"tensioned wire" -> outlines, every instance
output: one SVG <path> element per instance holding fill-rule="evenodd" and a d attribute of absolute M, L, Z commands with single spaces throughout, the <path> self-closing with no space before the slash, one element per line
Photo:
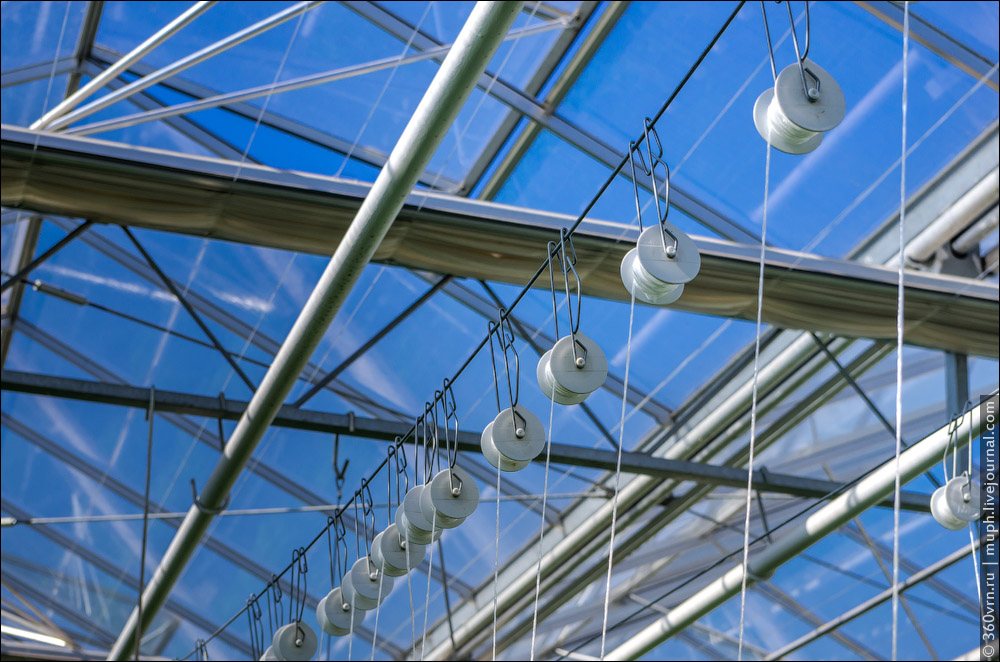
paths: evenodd
<path fill-rule="evenodd" d="M 755 336 L 752 382 L 750 433 L 745 517 L 744 526 L 743 561 L 744 571 L 741 578 L 738 660 L 742 660 L 744 638 L 745 610 L 748 568 L 750 524 L 753 490 L 753 474 L 756 434 L 760 353 L 766 245 L 765 241 L 767 225 L 768 197 L 770 178 L 772 128 L 769 121 L 767 134 L 764 183 L 764 197 L 760 248 Z"/>
<path fill-rule="evenodd" d="M 624 427 L 626 410 L 631 353 L 631 347 L 635 302 L 634 287 L 630 299 L 628 334 L 626 346 L 626 358 L 623 393 L 621 409 L 621 422 L 619 426 L 619 440 L 616 463 L 615 480 L 610 537 L 608 547 L 608 564 L 602 626 L 600 659 L 604 660 L 609 606 L 610 601 L 614 546 L 617 521 L 617 510 L 621 479 L 621 465 L 622 451 L 624 444 Z M 652 172 L 652 155 L 650 168 Z"/>
<path fill-rule="evenodd" d="M 650 121 L 650 125 L 654 126 L 693 75 L 735 18 L 745 1 L 741 1 L 727 19 Z M 584 220 L 617 176 L 622 173 L 629 159 L 627 154 L 613 170 L 604 183 L 576 219 L 562 236 L 559 242 L 555 242 L 554 251 L 561 250 L 565 242 Z M 518 304 L 545 270 L 548 263 L 546 259 L 507 308 L 498 318 L 499 325 L 494 328 L 500 328 Z M 493 330 L 480 341 L 449 381 L 453 385 L 470 365 L 473 360 L 491 339 Z M 245 605 L 236 614 L 205 641 L 207 643 L 212 640 L 249 607 Z M 417 423 L 415 422 L 406 434 L 396 443 L 397 448 L 416 433 Z M 307 552 L 330 526 L 330 522 L 304 548 Z M 386 457 L 379 464 L 371 473 L 372 478 L 389 464 Z M 428 404 L 433 407 L 437 405 L 444 395 L 436 393 Z M 288 564 L 268 585 L 279 580 L 292 567 Z M 345 506 L 335 514 L 335 518 L 342 516 Z M 642 139 L 641 135 L 636 141 L 637 146 Z M 184 659 L 196 653 L 192 651 Z"/>
<path fill-rule="evenodd" d="M 901 124 L 900 207 L 898 227 L 898 282 L 896 354 L 895 435 L 895 467 L 893 521 L 892 594 L 892 609 L 891 660 L 898 660 L 899 560 L 899 531 L 901 487 L 900 467 L 902 415 L 903 346 L 904 332 L 904 271 L 906 262 L 905 255 L 906 169 L 907 131 L 909 21 L 909 0 L 904 0 L 903 5 L 904 10 L 903 31 Z"/>
<path fill-rule="evenodd" d="M 385 94 L 389 88 L 400 66 L 398 61 L 390 70 L 387 78 L 361 126 L 344 159 L 334 177 L 340 177 L 358 145 L 363 134 L 378 108 Z M 430 0 L 425 8 L 413 31 L 405 44 L 399 58 L 404 58 L 409 50 L 431 8 L 434 4 L 434 0 Z"/>
<path fill-rule="evenodd" d="M 472 124 L 475 118 L 507 64 L 518 45 L 522 36 L 518 34 L 494 75 L 478 101 L 469 118 L 456 137 L 455 142 L 444 163 L 436 174 L 429 189 L 437 189 L 439 181 Z M 534 17 L 542 0 L 536 0 L 526 22 L 529 24 Z M 418 211 L 422 208 L 427 199 L 426 195 L 418 206 Z"/>

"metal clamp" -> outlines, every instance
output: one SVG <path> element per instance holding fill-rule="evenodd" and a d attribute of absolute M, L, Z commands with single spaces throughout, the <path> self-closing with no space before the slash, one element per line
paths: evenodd
<path fill-rule="evenodd" d="M 227 495 L 222 504 L 217 508 L 212 508 L 205 505 L 199 498 L 195 480 L 193 477 L 190 482 L 191 486 L 192 496 L 193 503 L 202 514 L 213 515 L 218 515 L 228 508 L 230 501 L 230 496 Z"/>

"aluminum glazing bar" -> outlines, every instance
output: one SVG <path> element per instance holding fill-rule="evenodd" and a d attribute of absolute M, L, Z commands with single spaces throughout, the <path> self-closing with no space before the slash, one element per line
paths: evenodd
<path fill-rule="evenodd" d="M 317 285 L 225 447 L 225 453 L 206 482 L 199 499 L 208 508 L 202 511 L 193 505 L 143 594 L 142 624 L 134 610 L 109 655 L 110 659 L 124 659 L 132 653 L 136 632 L 142 632 L 162 605 L 213 518 L 211 511 L 222 504 L 351 289 L 382 240 L 468 96 L 520 10 L 521 2 L 479 2 L 407 125 L 398 142 Z"/>
<path fill-rule="evenodd" d="M 170 64 L 149 75 L 137 80 L 122 88 L 73 111 L 47 121 L 44 127 L 52 130 L 64 128 L 70 124 L 126 98 L 134 92 L 143 90 L 244 42 L 322 4 L 321 0 L 298 3 L 234 33 Z M 188 22 L 204 11 L 210 3 L 199 3 L 150 39 L 153 48 L 170 36 Z M 136 54 L 146 44 L 142 44 L 126 57 L 129 62 L 111 68 L 112 72 L 106 79 L 116 77 L 126 69 L 128 65 L 142 57 L 151 47 Z M 173 27 L 176 23 L 183 19 L 183 24 Z"/>
<path fill-rule="evenodd" d="M 131 65 L 140 60 L 214 4 L 216 2 L 197 2 L 126 55 L 100 73 L 84 86 L 62 101 L 31 125 L 32 129 L 48 128 L 53 122 L 71 111 L 85 99 L 127 70 Z M 89 50 L 84 56 L 89 56 Z M 113 102 L 107 102 L 103 107 Z M 81 60 L 78 65 L 83 65 Z"/>

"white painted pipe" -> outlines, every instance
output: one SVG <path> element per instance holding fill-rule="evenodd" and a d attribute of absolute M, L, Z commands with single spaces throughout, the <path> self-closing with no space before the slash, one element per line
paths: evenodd
<path fill-rule="evenodd" d="M 808 517 L 780 540 L 748 559 L 747 585 L 761 578 L 770 576 L 777 568 L 892 493 L 895 485 L 896 461 L 891 459 L 854 486 Z M 630 660 L 639 658 L 683 630 L 714 609 L 740 593 L 745 568 L 741 563 L 681 603 L 665 616 L 651 624 L 613 650 L 606 658 L 612 660 Z M 979 406 L 962 420 L 954 434 L 946 425 L 910 447 L 899 456 L 900 483 L 904 484 L 937 464 L 952 438 L 961 447 L 967 444 L 970 436 L 978 437 L 981 427 Z M 996 408 L 998 397 L 990 400 Z"/>
<path fill-rule="evenodd" d="M 921 232 L 910 241 L 905 251 L 906 258 L 915 262 L 924 262 L 931 258 L 937 249 L 948 242 L 992 206 L 996 205 L 1000 186 L 1000 169 L 995 168 L 962 196 Z M 899 263 L 894 259 L 889 266 L 894 266 Z"/>
<path fill-rule="evenodd" d="M 952 242 L 952 250 L 959 255 L 965 255 L 977 249 L 980 242 L 992 232 L 996 230 L 1000 221 L 1000 207 L 995 206 L 971 226 L 955 238 Z"/>
<path fill-rule="evenodd" d="M 338 247 L 225 446 L 225 450 L 205 484 L 199 499 L 202 508 L 192 505 L 142 595 L 142 625 L 134 609 L 109 653 L 108 659 L 125 659 L 132 656 L 138 633 L 151 623 L 193 554 L 205 532 L 288 395 L 327 329 L 391 226 L 418 179 L 448 131 L 524 3 L 520 2 L 478 2 L 460 33 L 451 52 L 443 62 Z"/>
<path fill-rule="evenodd" d="M 44 129 L 51 123 L 74 109 L 78 104 L 124 72 L 133 64 L 141 59 L 212 6 L 216 2 L 198 2 L 136 47 L 45 114 L 29 127 L 34 130 Z"/>

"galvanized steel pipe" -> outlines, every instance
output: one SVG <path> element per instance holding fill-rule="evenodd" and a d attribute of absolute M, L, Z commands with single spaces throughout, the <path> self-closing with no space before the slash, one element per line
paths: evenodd
<path fill-rule="evenodd" d="M 109 653 L 109 659 L 123 659 L 133 654 L 137 629 L 144 630 L 162 606 L 213 518 L 212 510 L 221 505 L 359 276 L 374 254 L 408 196 L 521 9 L 523 2 L 478 2 L 413 115 L 290 332 L 237 425 L 199 498 L 204 510 L 192 505 L 143 594 L 143 622 L 140 627 L 135 609 Z"/>

